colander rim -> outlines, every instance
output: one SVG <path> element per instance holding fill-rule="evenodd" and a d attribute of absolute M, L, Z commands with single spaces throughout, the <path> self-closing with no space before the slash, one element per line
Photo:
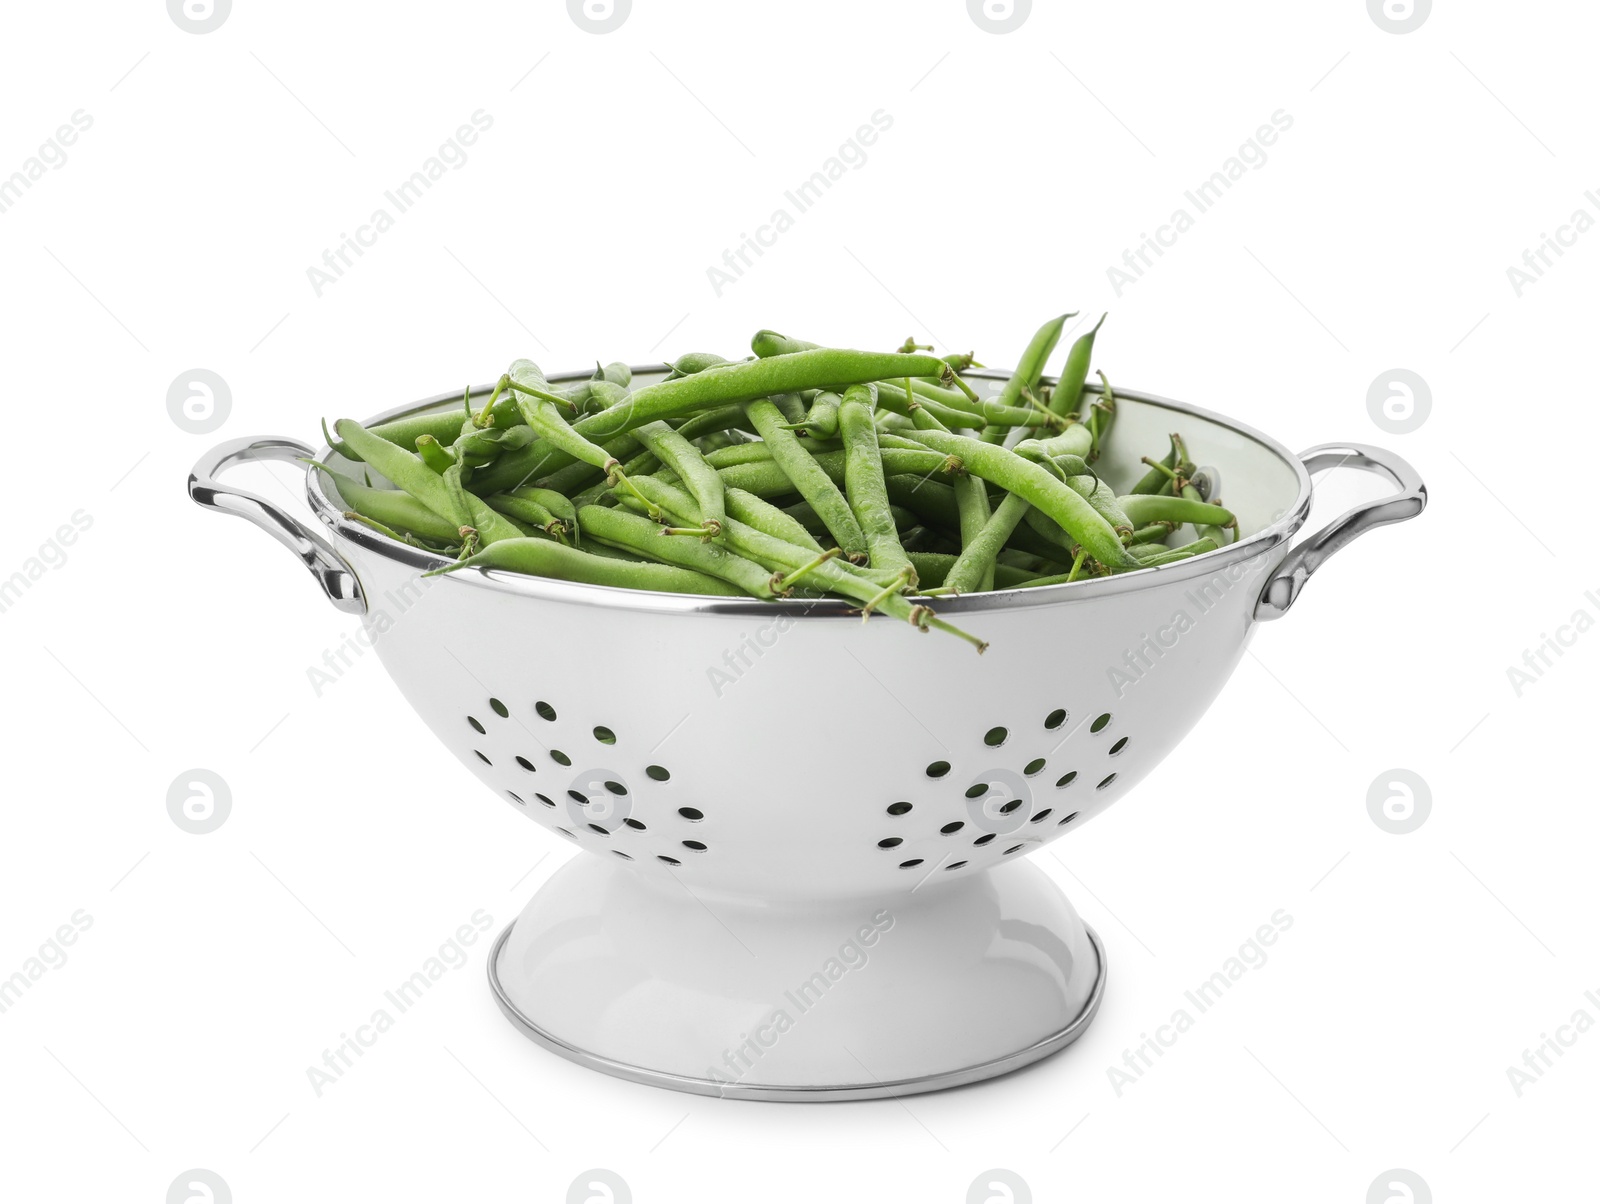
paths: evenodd
<path fill-rule="evenodd" d="M 1129 593 L 1212 576 L 1229 567 L 1265 555 L 1285 544 L 1306 521 L 1311 508 L 1312 482 L 1303 462 L 1282 444 L 1247 424 L 1195 405 L 1136 390 L 1114 387 L 1114 397 L 1163 408 L 1220 425 L 1249 439 L 1276 455 L 1295 474 L 1298 490 L 1294 504 L 1272 524 L 1225 548 L 1156 568 L 1063 584 L 929 599 L 941 616 L 1030 609 Z M 555 601 L 641 611 L 806 618 L 841 617 L 860 613 L 854 603 L 841 599 L 799 600 L 785 602 L 656 592 L 554 580 L 505 571 L 481 570 L 455 572 L 442 579 L 461 585 Z M 324 443 L 305 470 L 308 506 L 338 539 L 420 572 L 450 564 L 446 557 L 393 540 L 353 520 L 326 494 L 319 466 L 334 452 Z M 450 391 L 383 411 L 362 422 L 368 427 L 461 400 L 463 394 Z M 1010 372 L 996 369 L 974 369 L 963 376 L 1005 382 Z M 549 375 L 551 383 L 568 383 L 591 378 L 591 369 Z M 661 362 L 630 366 L 635 376 L 668 372 L 670 364 Z M 469 398 L 487 398 L 493 383 L 472 387 Z M 1055 384 L 1057 378 L 1045 375 L 1042 383 Z"/>

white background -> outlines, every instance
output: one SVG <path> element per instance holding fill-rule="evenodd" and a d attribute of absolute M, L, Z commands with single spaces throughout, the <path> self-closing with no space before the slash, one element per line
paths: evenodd
<path fill-rule="evenodd" d="M 19 168 L 80 108 L 94 123 L 0 218 L 8 440 L 0 578 L 22 569 L 78 510 L 93 523 L 1 618 L 7 777 L 0 857 L 0 977 L 19 969 L 80 908 L 93 925 L 0 1020 L 0 1197 L 159 1202 L 184 1168 L 210 1168 L 244 1201 L 561 1200 L 581 1170 L 609 1167 L 649 1201 L 961 1200 L 981 1170 L 1010 1168 L 1042 1199 L 1362 1202 L 1380 1171 L 1409 1167 L 1440 1201 L 1591 1198 L 1600 1035 L 1587 1033 L 1519 1099 L 1505 1071 L 1600 991 L 1594 924 L 1593 674 L 1600 635 L 1586 634 L 1519 698 L 1505 671 L 1580 608 L 1600 617 L 1590 526 L 1597 427 L 1592 347 L 1600 234 L 1588 233 L 1519 298 L 1505 271 L 1600 188 L 1592 125 L 1593 6 L 1443 1 L 1415 33 L 1385 33 L 1361 3 L 1039 4 L 1014 34 L 981 30 L 960 1 L 784 4 L 640 1 L 616 33 L 586 33 L 556 0 L 439 6 L 240 0 L 215 33 L 183 32 L 158 2 L 11 5 L 0 50 L 0 178 Z M 1433 491 L 1423 520 L 1368 536 L 1316 577 L 1287 620 L 1260 631 L 1234 680 L 1187 743 L 1132 798 L 1040 862 L 1109 943 L 1111 980 L 1100 1017 L 1079 1044 L 1022 1075 L 951 1093 L 840 1106 L 753 1105 L 688 1097 L 610 1080 L 544 1054 L 503 1023 L 483 982 L 483 944 L 321 1099 L 304 1072 L 478 908 L 503 925 L 569 853 L 491 801 L 427 734 L 370 656 L 317 698 L 306 670 L 354 629 L 265 538 L 190 505 L 183 477 L 210 442 L 254 433 L 315 437 L 319 417 L 360 416 L 492 375 L 517 354 L 557 369 L 699 349 L 737 356 L 758 326 L 854 345 L 894 346 L 910 332 L 1006 366 L 1045 314 L 1110 306 L 1097 357 L 1116 382 L 1220 409 L 1298 448 L 1338 438 L 1382 443 L 1413 461 Z M 1279 907 L 1295 920 L 1270 957 L 1120 1098 L 1105 1073 Z M 1116 297 L 1106 272 L 1280 108 L 1294 126 L 1143 278 Z M 494 124 L 432 190 L 319 298 L 306 272 L 480 108 Z M 717 295 L 706 272 L 880 108 L 894 125 L 740 280 Z M 194 837 L 167 818 L 168 784 L 195 766 L 223 775 L 234 809 L 219 831 Z M 1414 433 L 1392 434 L 1368 416 L 1368 385 L 1398 365 L 1431 385 L 1432 413 Z M 168 418 L 167 387 L 196 366 L 227 380 L 232 411 L 217 432 L 195 435 Z M 1368 786 L 1398 766 L 1432 788 L 1428 822 L 1396 837 L 1368 817 Z"/>

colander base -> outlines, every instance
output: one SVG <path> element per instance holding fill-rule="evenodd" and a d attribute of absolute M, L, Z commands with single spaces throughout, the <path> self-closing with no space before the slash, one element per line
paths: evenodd
<path fill-rule="evenodd" d="M 1045 874 L 1023 861 L 971 878 L 962 888 L 813 904 L 746 904 L 693 896 L 673 885 L 674 898 L 632 873 L 581 857 L 562 869 L 499 936 L 488 960 L 488 978 L 502 1012 L 528 1038 L 569 1060 L 620 1078 L 679 1091 L 735 1099 L 799 1102 L 880 1098 L 940 1090 L 1003 1075 L 1065 1048 L 1086 1030 L 1098 1008 L 1105 985 L 1104 947 Z"/>

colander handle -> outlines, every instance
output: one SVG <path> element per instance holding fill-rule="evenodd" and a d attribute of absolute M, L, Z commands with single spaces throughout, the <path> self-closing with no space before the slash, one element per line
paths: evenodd
<path fill-rule="evenodd" d="M 1345 466 L 1389 476 L 1399 491 L 1390 496 L 1355 506 L 1296 546 L 1264 585 L 1253 613 L 1258 622 L 1279 618 L 1288 612 L 1307 580 L 1333 554 L 1373 527 L 1408 520 L 1424 511 L 1428 490 L 1415 469 L 1398 455 L 1374 446 L 1354 443 L 1320 444 L 1300 454 L 1308 474 Z"/>
<path fill-rule="evenodd" d="M 327 540 L 278 506 L 252 492 L 223 486 L 219 479 L 227 470 L 242 464 L 271 460 L 292 462 L 313 457 L 313 448 L 283 436 L 234 439 L 212 448 L 195 465 L 188 479 L 188 493 L 198 505 L 243 517 L 263 529 L 292 551 L 312 574 L 330 601 L 341 611 L 359 615 L 367 611 L 363 590 L 352 568 Z"/>

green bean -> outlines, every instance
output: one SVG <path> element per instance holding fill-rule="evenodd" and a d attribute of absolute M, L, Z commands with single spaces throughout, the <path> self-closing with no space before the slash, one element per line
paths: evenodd
<path fill-rule="evenodd" d="M 659 420 L 636 428 L 633 433 L 656 457 L 683 481 L 699 508 L 706 538 L 714 538 L 721 533 L 727 517 L 725 507 L 723 481 L 696 447 L 664 422 Z"/>
<path fill-rule="evenodd" d="M 570 494 L 586 487 L 597 479 L 604 482 L 605 474 L 591 464 L 583 461 L 573 461 L 540 479 L 537 483 L 542 488 Z M 600 442 L 599 446 L 610 455 L 620 460 L 630 460 L 638 456 L 644 447 L 631 433 Z M 480 486 L 475 488 L 475 492 L 484 493 Z"/>
<path fill-rule="evenodd" d="M 1135 525 L 1120 504 L 1114 492 L 1105 481 L 1092 474 L 1067 477 L 1067 484 L 1088 501 L 1091 505 L 1119 534 L 1131 535 Z"/>
<path fill-rule="evenodd" d="M 568 497 L 555 490 L 531 486 L 525 486 L 509 492 L 506 496 L 531 500 L 543 506 L 559 519 L 576 535 L 577 531 L 576 507 Z"/>
<path fill-rule="evenodd" d="M 631 383 L 632 377 L 632 371 L 629 365 L 620 361 L 614 361 L 603 366 L 598 369 L 599 378 L 626 389 Z"/>
<path fill-rule="evenodd" d="M 920 516 L 925 522 L 945 531 L 954 532 L 959 530 L 959 511 L 953 487 L 928 478 L 909 474 L 887 474 L 885 484 L 891 503 L 899 505 Z"/>
<path fill-rule="evenodd" d="M 921 584 L 929 589 L 943 587 L 944 592 L 953 592 L 947 584 L 947 576 L 958 560 L 957 555 L 935 552 L 914 552 L 909 555 L 918 572 Z M 995 567 L 996 579 L 996 588 L 1005 589 L 1016 588 L 1024 583 L 1037 579 L 1040 574 L 1010 565 L 998 563 Z"/>
<path fill-rule="evenodd" d="M 458 525 L 436 514 L 411 495 L 399 490 L 376 489 L 337 473 L 323 465 L 317 465 L 332 479 L 340 497 L 350 509 L 386 526 L 418 537 L 448 544 L 457 544 L 461 541 Z"/>
<path fill-rule="evenodd" d="M 1142 460 L 1150 468 L 1129 491 L 1130 494 L 1145 494 L 1170 493 L 1176 465 L 1184 458 L 1184 452 L 1180 437 L 1175 433 L 1169 436 L 1170 446 L 1167 454 L 1161 461 L 1153 461 L 1147 457 Z"/>
<path fill-rule="evenodd" d="M 400 488 L 414 497 L 439 517 L 454 521 L 456 503 L 444 479 L 429 468 L 415 455 L 368 431 L 352 420 L 342 419 L 335 423 L 335 430 L 343 440 L 358 452 L 362 459 Z M 522 531 L 474 496 L 467 494 L 470 524 L 460 524 L 487 544 L 503 539 L 521 537 Z"/>
<path fill-rule="evenodd" d="M 838 394 L 824 390 L 819 391 L 799 423 L 791 424 L 790 429 L 796 429 L 816 439 L 834 439 L 839 433 L 838 411 L 841 399 Z"/>
<path fill-rule="evenodd" d="M 730 432 L 714 432 L 693 441 L 703 454 L 708 454 L 717 450 L 735 445 L 744 441 L 737 438 Z"/>
<path fill-rule="evenodd" d="M 1051 395 L 1049 406 L 1052 412 L 1062 416 L 1078 412 L 1083 390 L 1089 372 L 1095 338 L 1107 316 L 1104 312 L 1099 321 L 1086 333 L 1078 338 L 1071 347 L 1066 361 Z"/>
<path fill-rule="evenodd" d="M 1102 386 L 1101 397 L 1090 405 L 1090 412 L 1085 424 L 1089 428 L 1092 439 L 1092 449 L 1088 459 L 1092 462 L 1099 457 L 1115 416 L 1115 395 L 1103 371 L 1098 371 Z"/>
<path fill-rule="evenodd" d="M 1030 394 L 1037 388 L 1049 356 L 1059 340 L 1066 320 L 1075 315 L 1069 313 L 1050 320 L 1038 329 L 1020 358 L 1012 374 L 995 401 L 1001 407 L 1014 407 L 1022 398 L 1025 391 Z M 991 444 L 999 444 L 1005 440 L 1007 427 L 992 422 L 981 431 L 980 439 Z"/>
<path fill-rule="evenodd" d="M 813 552 L 820 552 L 824 550 L 807 527 L 796 517 L 785 511 L 773 506 L 762 498 L 738 488 L 728 487 L 724 481 L 726 510 L 730 517 L 767 534 L 782 539 Z M 825 525 L 818 520 L 818 529 L 826 531 Z"/>
<path fill-rule="evenodd" d="M 575 459 L 599 467 L 608 479 L 628 488 L 628 482 L 618 458 L 603 447 L 592 442 L 567 422 L 557 409 L 557 398 L 547 392 L 542 373 L 532 361 L 521 359 L 514 362 L 509 373 L 511 386 L 518 391 L 518 403 L 527 424 L 547 442 Z"/>
<path fill-rule="evenodd" d="M 566 524 L 544 505 L 533 498 L 519 497 L 508 494 L 497 494 L 483 500 L 501 514 L 530 525 L 559 540 L 564 540 L 567 533 Z"/>
<path fill-rule="evenodd" d="M 942 388 L 925 378 L 948 379 L 956 369 L 950 367 L 948 372 L 926 370 L 926 357 L 916 355 L 917 367 L 887 372 L 878 380 L 881 386 L 888 383 L 891 377 L 904 380 L 908 375 L 912 378 L 912 389 L 918 397 L 976 416 L 979 409 L 959 390 Z M 788 337 L 769 330 L 761 330 L 752 339 L 752 349 L 759 358 L 769 358 L 822 349 L 820 344 Z M 842 380 L 836 383 L 840 388 L 855 381 Z M 897 354 L 911 355 L 903 346 Z M 903 400 L 906 395 L 902 388 L 899 395 Z M 949 367 L 947 356 L 941 363 Z"/>
<path fill-rule="evenodd" d="M 753 596 L 770 600 L 776 596 L 771 584 L 771 572 L 758 564 L 712 543 L 663 536 L 659 525 L 651 520 L 621 509 L 587 506 L 579 511 L 579 519 L 590 538 L 649 558 L 712 576 L 736 586 Z"/>
<path fill-rule="evenodd" d="M 974 353 L 970 351 L 966 353 L 956 353 L 948 354 L 942 357 L 952 368 L 956 373 L 961 373 L 973 368 L 980 368 L 984 366 L 975 360 Z"/>
<path fill-rule="evenodd" d="M 1122 544 L 1115 530 L 1090 504 L 1045 469 L 1004 448 L 978 440 L 945 432 L 919 430 L 914 437 L 931 447 L 960 457 L 969 472 L 1011 492 L 1021 494 L 1036 508 L 1050 517 L 1109 569 L 1132 568 L 1135 563 Z"/>
<path fill-rule="evenodd" d="M 710 368 L 726 364 L 731 362 L 714 353 L 702 352 L 692 352 L 681 355 L 671 363 L 672 375 L 669 379 L 696 374 Z"/>
<path fill-rule="evenodd" d="M 789 338 L 774 331 L 764 329 L 758 331 L 751 339 L 751 349 L 757 357 L 764 358 L 793 354 L 803 351 L 818 349 L 818 344 Z"/>
<path fill-rule="evenodd" d="M 824 550 L 795 543 L 737 520 L 728 519 L 723 541 L 728 550 L 752 560 L 774 572 L 791 573 L 814 568 Z M 639 482 L 640 488 L 657 507 L 677 520 L 692 526 L 704 521 L 695 501 L 687 491 L 655 478 L 646 478 Z M 839 566 L 852 574 L 870 581 L 875 591 L 899 579 L 896 573 L 860 567 Z M 624 497 L 620 501 L 630 505 L 631 499 Z"/>
<path fill-rule="evenodd" d="M 931 451 L 923 445 L 884 447 L 880 446 L 880 458 L 886 475 L 913 473 L 927 475 L 939 474 L 953 475 L 962 472 L 960 460 Z M 753 442 L 720 449 L 706 455 L 707 462 L 720 471 L 732 467 L 774 461 L 772 450 L 766 442 Z M 822 448 L 813 442 L 804 448 L 837 486 L 844 487 L 846 456 L 844 449 Z"/>
<path fill-rule="evenodd" d="M 974 412 L 948 406 L 940 402 L 913 395 L 908 395 L 902 383 L 881 380 L 879 384 L 880 406 L 890 413 L 910 418 L 920 411 L 930 414 L 939 420 L 945 427 L 981 429 L 985 424 L 985 419 Z"/>
<path fill-rule="evenodd" d="M 775 358 L 747 361 L 648 385 L 634 391 L 619 407 L 580 419 L 570 429 L 586 437 L 605 439 L 657 419 L 673 419 L 721 404 L 752 401 L 779 393 L 827 386 L 869 382 L 908 371 L 936 377 L 949 370 L 943 361 L 932 357 L 821 348 Z M 567 464 L 564 449 L 537 445 L 503 457 L 488 468 L 479 484 L 486 492 L 499 492 Z"/>
<path fill-rule="evenodd" d="M 1131 521 L 1138 527 L 1160 521 L 1201 525 L 1229 526 L 1236 520 L 1231 512 L 1219 506 L 1186 498 L 1160 495 L 1127 495 L 1116 499 Z"/>
<path fill-rule="evenodd" d="M 1144 567 L 1156 567 L 1214 550 L 1219 546 L 1215 540 L 1210 538 L 1202 538 L 1175 549 L 1155 544 L 1141 544 L 1131 549 Z"/>
<path fill-rule="evenodd" d="M 1140 544 L 1151 543 L 1163 543 L 1176 529 L 1176 524 L 1168 521 L 1164 521 L 1137 528 L 1129 539 L 1129 546 Z"/>
<path fill-rule="evenodd" d="M 844 470 L 846 498 L 865 540 L 870 564 L 873 568 L 906 573 L 908 584 L 916 585 L 915 572 L 899 540 L 884 481 L 884 468 L 873 418 L 877 392 L 871 384 L 856 384 L 847 388 L 837 408 L 838 429 L 844 441 Z"/>
<path fill-rule="evenodd" d="M 709 434 L 737 430 L 753 432 L 753 427 L 744 411 L 744 407 L 738 404 L 719 407 L 694 415 L 680 423 L 675 429 L 686 439 L 693 441 Z"/>
<path fill-rule="evenodd" d="M 1043 439 L 1029 439 L 1019 442 L 1013 450 L 1022 455 L 1044 459 L 1057 459 L 1063 456 L 1076 456 L 1086 460 L 1093 448 L 1092 436 L 1087 427 L 1079 423 L 1073 423 L 1056 435 Z"/>
<path fill-rule="evenodd" d="M 720 469 L 737 465 L 765 461 L 772 461 L 774 457 L 771 448 L 764 441 L 757 441 L 733 444 L 704 453 L 707 463 L 716 469 Z"/>
<path fill-rule="evenodd" d="M 1227 540 L 1223 526 L 1215 524 L 1198 524 L 1196 530 L 1198 536 L 1203 539 L 1209 538 L 1219 547 L 1225 544 Z M 1181 496 L 1185 499 L 1195 502 L 1200 502 L 1204 500 L 1198 488 L 1191 484 L 1186 483 L 1182 488 Z"/>
<path fill-rule="evenodd" d="M 864 561 L 868 554 L 866 539 L 847 501 L 835 483 L 810 455 L 791 431 L 785 429 L 779 409 L 770 400 L 753 400 L 747 404 L 747 413 L 770 450 L 774 461 L 802 495 L 815 507 L 844 553 L 854 564 Z M 767 364 L 782 361 L 760 361 Z"/>
<path fill-rule="evenodd" d="M 987 643 L 937 618 L 929 606 L 909 603 L 900 593 L 905 581 L 904 573 L 895 572 L 885 586 L 869 579 L 872 572 L 835 563 L 829 558 L 839 552 L 837 548 L 819 555 L 730 519 L 726 539 L 743 550 L 751 562 L 763 565 L 772 572 L 771 584 L 786 589 L 801 580 L 861 602 L 864 617 L 876 609 L 893 618 L 903 619 L 923 630 L 933 627 L 949 632 L 973 644 L 980 653 L 988 647 Z M 692 498 L 678 490 L 676 498 L 665 492 L 659 481 L 647 480 L 640 484 L 655 493 L 657 505 L 692 521 L 695 517 Z"/>
<path fill-rule="evenodd" d="M 489 545 L 469 558 L 424 575 L 432 576 L 468 568 L 507 570 L 552 579 L 647 591 L 720 596 L 744 596 L 744 591 L 712 576 L 666 564 L 613 558 L 573 549 L 544 538 L 508 539 Z"/>
<path fill-rule="evenodd" d="M 628 389 L 608 379 L 597 379 L 589 382 L 587 395 L 582 404 L 576 408 L 583 414 L 596 414 L 624 403 L 630 394 Z"/>
<path fill-rule="evenodd" d="M 1018 524 L 1032 509 L 1030 503 L 1019 495 L 1008 493 L 971 541 L 964 539 L 962 551 L 943 583 L 945 587 L 957 593 L 969 593 L 992 587 L 997 577 L 997 555 L 1010 539 Z"/>

